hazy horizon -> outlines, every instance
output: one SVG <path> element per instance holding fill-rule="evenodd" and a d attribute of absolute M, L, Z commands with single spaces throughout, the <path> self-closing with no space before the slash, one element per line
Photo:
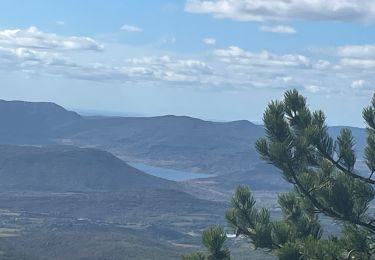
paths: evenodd
<path fill-rule="evenodd" d="M 224 122 L 244 121 L 242 120 L 248 121 L 254 124 L 262 126 L 264 122 L 260 121 L 255 121 L 250 119 L 242 118 L 234 119 L 230 120 L 223 120 L 215 118 L 208 118 L 190 115 L 182 114 L 143 114 L 131 113 L 111 111 L 100 110 L 90 109 L 82 109 L 71 107 L 67 107 L 63 106 L 66 110 L 75 112 L 84 117 L 147 117 L 159 117 L 168 116 L 187 117 L 199 119 L 206 121 L 219 122 Z M 329 127 L 353 127 L 364 128 L 364 125 L 358 126 L 354 125 L 336 124 L 328 124 Z M 47 102 L 47 103 L 52 101 L 38 101 L 16 100 L 4 100 L 7 101 L 13 101 L 36 102 L 40 102 L 42 103 Z M 61 106 L 59 103 L 55 103 L 56 104 Z"/>

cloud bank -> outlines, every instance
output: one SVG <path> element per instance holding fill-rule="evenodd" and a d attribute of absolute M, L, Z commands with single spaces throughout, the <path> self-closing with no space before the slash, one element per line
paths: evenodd
<path fill-rule="evenodd" d="M 268 50 L 257 51 L 247 50 L 237 46 L 215 48 L 202 56 L 191 58 L 182 57 L 175 54 L 136 57 L 123 59 L 119 59 L 107 57 L 106 49 L 99 43 L 90 37 L 65 36 L 43 32 L 34 27 L 26 29 L 9 29 L 0 31 L 0 72 L 11 73 L 23 73 L 34 75 L 45 75 L 53 77 L 62 77 L 100 82 L 116 81 L 124 83 L 131 83 L 135 86 L 147 84 L 176 87 L 227 89 L 277 88 L 281 89 L 296 88 L 315 94 L 344 93 L 350 91 L 371 91 L 371 82 L 375 82 L 375 49 L 373 45 L 356 45 L 338 46 L 335 50 L 334 57 L 318 57 L 295 53 L 274 53 Z M 101 62 L 92 62 L 92 54 L 99 55 Z M 212 45 L 216 42 L 211 39 L 205 43 Z"/>
<path fill-rule="evenodd" d="M 367 23 L 375 21 L 375 2 L 371 0 L 316 0 L 228 0 L 187 0 L 185 7 L 185 11 L 193 13 L 209 14 L 217 18 L 223 18 L 241 21 L 255 21 L 257 22 L 272 21 L 303 20 L 323 21 L 358 22 L 365 22 Z"/>
<path fill-rule="evenodd" d="M 83 37 L 71 36 L 67 37 L 58 35 L 53 33 L 47 33 L 39 31 L 37 27 L 30 27 L 27 29 L 8 29 L 0 31 L 0 42 L 1 46 L 5 46 L 13 48 L 27 48 L 45 50 L 67 50 L 76 51 L 85 50 L 98 51 L 103 49 L 103 46 L 91 38 L 87 37 Z"/>

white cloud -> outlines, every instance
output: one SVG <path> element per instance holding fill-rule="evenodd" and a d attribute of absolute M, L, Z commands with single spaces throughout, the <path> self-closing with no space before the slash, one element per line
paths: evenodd
<path fill-rule="evenodd" d="M 131 32 L 142 32 L 143 30 L 143 29 L 136 26 L 125 24 L 120 28 L 122 31 Z"/>
<path fill-rule="evenodd" d="M 364 45 L 351 45 L 341 46 L 337 48 L 337 53 L 340 59 L 339 62 L 339 67 L 346 69 L 353 69 L 365 71 L 374 70 L 375 68 L 375 45 L 366 44 Z"/>
<path fill-rule="evenodd" d="M 319 60 L 313 65 L 314 67 L 315 68 L 320 70 L 324 69 L 326 69 L 332 64 L 328 61 L 324 60 Z"/>
<path fill-rule="evenodd" d="M 308 92 L 313 93 L 317 93 L 322 90 L 321 89 L 319 86 L 315 85 L 308 85 L 303 88 Z"/>
<path fill-rule="evenodd" d="M 65 25 L 65 22 L 63 21 L 56 21 L 56 24 L 60 26 L 61 26 Z"/>
<path fill-rule="evenodd" d="M 22 48 L 26 48 L 52 50 L 90 50 L 95 51 L 102 50 L 103 46 L 91 38 L 87 37 L 80 37 L 72 36 L 68 37 L 62 36 L 52 33 L 47 33 L 39 31 L 36 27 L 31 27 L 25 30 L 21 29 L 8 29 L 0 31 L 0 45 L 4 46 Z"/>
<path fill-rule="evenodd" d="M 66 50 L 98 50 L 102 48 L 94 40 L 84 37 L 65 37 L 54 34 L 41 32 L 33 26 L 26 30 L 17 29 L 0 31 L 0 70 L 5 71 L 26 71 L 30 73 L 74 78 L 97 81 L 112 80 L 138 82 L 177 82 L 181 84 L 188 83 L 200 84 L 206 76 L 212 73 L 211 68 L 205 62 L 195 59 L 186 59 L 167 56 L 135 58 L 115 62 L 112 60 L 105 62 L 105 57 L 102 63 L 93 63 L 87 61 L 90 56 L 85 56 L 84 52 L 80 53 L 80 56 L 74 55 L 70 55 Z"/>
<path fill-rule="evenodd" d="M 281 82 L 287 83 L 292 81 L 294 79 L 292 77 L 288 76 L 280 76 L 282 77 L 278 77 L 275 79 L 279 80 L 279 79 L 283 81 Z"/>
<path fill-rule="evenodd" d="M 355 69 L 375 69 L 375 59 L 359 59 L 345 58 L 340 60 L 340 65 L 344 67 L 347 67 Z"/>
<path fill-rule="evenodd" d="M 202 80 L 200 78 L 205 75 L 210 75 L 212 72 L 211 68 L 205 63 L 201 61 L 192 59 L 178 59 L 173 57 L 167 56 L 162 56 L 160 57 L 151 57 L 135 58 L 126 60 L 124 65 L 120 70 L 131 72 L 131 74 L 142 77 L 149 80 L 154 80 L 182 82 L 199 82 Z"/>
<path fill-rule="evenodd" d="M 365 80 L 361 79 L 359 80 L 354 80 L 351 85 L 352 88 L 355 89 L 362 88 L 364 85 L 365 84 Z"/>
<path fill-rule="evenodd" d="M 203 82 L 205 77 L 213 73 L 211 69 L 206 63 L 193 59 L 180 59 L 168 56 L 134 58 L 125 60 L 121 65 L 117 65 L 100 63 L 79 63 L 70 59 L 61 57 L 60 54 L 22 48 L 14 49 L 8 49 L 0 47 L 0 70 L 18 71 L 22 70 L 33 71 L 36 73 L 57 76 L 61 76 L 80 79 L 98 81 L 144 82 L 165 83 L 176 83 L 183 84 L 190 83 L 199 84 Z M 8 66 L 1 67 L 2 63 Z"/>
<path fill-rule="evenodd" d="M 314 54 L 311 58 L 299 54 L 275 53 L 265 50 L 259 52 L 248 50 L 235 46 L 215 49 L 208 55 L 196 58 L 187 58 L 172 54 L 143 57 L 131 56 L 121 57 L 107 56 L 109 52 L 88 52 L 83 50 L 96 49 L 83 44 L 85 37 L 62 36 L 54 34 L 41 32 L 35 28 L 25 30 L 6 30 L 0 31 L 0 71 L 22 73 L 96 81 L 115 81 L 143 85 L 165 85 L 179 87 L 203 87 L 234 89 L 251 88 L 277 88 L 281 89 L 296 88 L 313 93 L 324 94 L 330 93 L 367 92 L 371 90 L 369 82 L 375 82 L 375 59 L 367 57 L 369 52 L 344 52 L 348 57 L 339 55 L 337 60 L 326 54 Z M 66 50 L 82 50 L 77 54 Z M 74 46 L 66 43 L 75 40 Z M 339 51 L 340 47 L 332 50 Z M 124 47 L 120 44 L 117 48 Z"/>
<path fill-rule="evenodd" d="M 67 59 L 62 57 L 58 54 L 47 51 L 36 50 L 25 48 L 17 48 L 13 49 L 0 47 L 0 70 L 10 72 L 27 72 L 27 74 L 31 74 L 60 75 L 58 76 L 64 75 L 67 70 L 73 70 L 77 69 L 77 65 L 73 62 Z"/>
<path fill-rule="evenodd" d="M 279 26 L 272 26 L 274 27 L 266 26 L 262 26 L 258 29 L 262 32 L 268 32 L 284 34 L 296 34 L 297 32 L 293 27 L 281 25 L 277 25 Z"/>
<path fill-rule="evenodd" d="M 375 21 L 375 2 L 372 0 L 329 0 L 331 1 L 323 0 L 255 0 L 187 0 L 185 7 L 186 12 L 210 14 L 217 18 L 226 18 L 241 21 L 274 21 L 297 20 L 343 21 L 346 22 L 371 22 Z"/>
<path fill-rule="evenodd" d="M 273 54 L 267 51 L 263 51 L 258 53 L 249 52 L 242 49 L 236 46 L 231 46 L 225 49 L 218 49 L 214 51 L 214 54 L 222 60 L 222 61 L 227 62 L 234 64 L 240 64 L 262 66 L 275 66 L 298 67 L 307 67 L 311 65 L 308 58 L 304 56 L 300 55 L 287 54 L 283 55 L 279 55 Z"/>
<path fill-rule="evenodd" d="M 216 39 L 212 38 L 204 38 L 203 41 L 205 44 L 210 45 L 215 45 L 216 43 Z"/>
<path fill-rule="evenodd" d="M 338 48 L 338 52 L 339 56 L 353 58 L 362 58 L 367 59 L 371 58 L 375 59 L 375 45 L 346 45 L 348 46 L 343 46 Z"/>

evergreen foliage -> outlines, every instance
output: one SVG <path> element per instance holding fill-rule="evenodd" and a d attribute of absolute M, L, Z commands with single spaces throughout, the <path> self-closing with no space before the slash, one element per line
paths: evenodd
<path fill-rule="evenodd" d="M 181 259 L 184 260 L 205 260 L 206 258 L 204 253 L 200 252 L 193 252 L 191 253 L 190 253 L 183 255 Z"/>
<path fill-rule="evenodd" d="M 363 117 L 367 125 L 367 146 L 365 150 L 365 162 L 369 170 L 368 174 L 355 170 L 356 158 L 354 148 L 355 142 L 350 129 L 344 128 L 335 140 L 329 135 L 324 113 L 320 111 L 310 111 L 306 104 L 306 99 L 295 90 L 285 92 L 283 101 L 272 101 L 268 106 L 263 117 L 266 136 L 256 142 L 256 148 L 262 159 L 279 168 L 285 180 L 294 185 L 294 191 L 279 196 L 278 202 L 282 210 L 283 216 L 282 220 L 271 221 L 269 211 L 265 209 L 256 209 L 254 200 L 249 189 L 242 186 L 238 187 L 233 197 L 230 208 L 226 214 L 226 218 L 235 231 L 237 236 L 242 235 L 250 239 L 256 248 L 264 248 L 272 250 L 279 259 L 291 260 L 296 259 L 374 259 L 373 255 L 375 250 L 375 220 L 373 214 L 369 214 L 369 206 L 375 195 L 374 187 L 375 181 L 372 177 L 375 170 L 375 94 L 370 106 L 366 107 L 363 111 Z M 342 224 L 342 234 L 337 237 L 322 238 L 323 231 L 319 219 L 319 215 L 324 215 Z"/>
<path fill-rule="evenodd" d="M 285 92 L 283 101 L 271 101 L 263 114 L 263 119 L 266 136 L 256 141 L 256 148 L 262 159 L 278 168 L 285 180 L 293 185 L 294 191 L 279 195 L 278 202 L 282 210 L 282 220 L 271 220 L 269 209 L 255 208 L 256 202 L 247 186 L 239 186 L 232 197 L 231 204 L 225 215 L 229 224 L 234 230 L 237 237 L 241 236 L 250 239 L 255 249 L 260 248 L 271 250 L 281 260 L 332 260 L 357 259 L 364 260 L 375 259 L 375 220 L 374 213 L 369 212 L 369 206 L 375 195 L 373 175 L 375 171 L 375 94 L 370 105 L 363 110 L 363 118 L 367 126 L 367 145 L 364 152 L 364 161 L 368 168 L 368 173 L 359 172 L 354 168 L 357 160 L 354 147 L 355 141 L 350 129 L 344 128 L 335 139 L 329 135 L 323 111 L 310 111 L 306 104 L 306 99 L 295 90 Z M 225 234 L 221 227 L 215 231 L 211 229 L 203 234 L 203 242 L 211 254 L 205 259 L 229 259 L 229 252 L 227 248 L 221 249 L 225 240 L 220 234 Z M 323 230 L 318 219 L 322 214 L 341 224 L 342 231 L 339 236 L 327 236 L 323 238 Z"/>
<path fill-rule="evenodd" d="M 229 250 L 225 245 L 226 238 L 226 234 L 223 228 L 219 226 L 213 226 L 203 231 L 202 237 L 202 241 L 203 245 L 207 248 L 208 254 L 206 254 L 199 252 L 193 252 L 182 256 L 182 260 L 230 260 L 230 254 Z"/>

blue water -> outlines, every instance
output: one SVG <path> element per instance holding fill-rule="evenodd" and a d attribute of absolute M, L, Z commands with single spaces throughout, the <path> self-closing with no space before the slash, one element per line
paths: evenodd
<path fill-rule="evenodd" d="M 167 169 L 159 167 L 151 166 L 141 163 L 127 163 L 130 165 L 135 168 L 140 170 L 148 174 L 165 179 L 175 181 L 183 181 L 201 178 L 204 178 L 213 177 L 213 175 L 198 173 L 189 172 L 176 170 Z"/>

